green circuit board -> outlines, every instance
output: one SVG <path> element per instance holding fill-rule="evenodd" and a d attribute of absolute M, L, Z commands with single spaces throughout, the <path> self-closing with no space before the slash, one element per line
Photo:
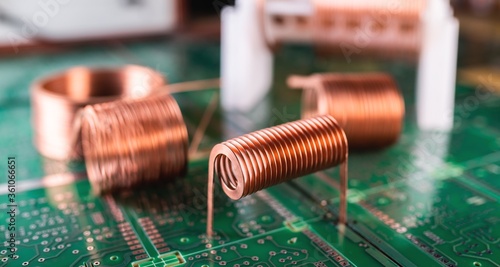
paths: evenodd
<path fill-rule="evenodd" d="M 0 232 L 4 233 L 0 253 L 0 266 L 120 266 L 143 267 L 186 266 L 406 266 L 488 267 L 500 265 L 500 119 L 500 97 L 462 84 L 457 85 L 455 127 L 451 133 L 432 133 L 419 131 L 415 122 L 414 100 L 415 68 L 414 63 L 363 61 L 346 63 L 344 59 L 332 56 L 317 56 L 313 49 L 305 47 L 286 47 L 276 55 L 275 80 L 272 92 L 254 111 L 247 114 L 225 114 L 219 108 L 211 118 L 203 139 L 190 161 L 188 175 L 175 181 L 106 196 L 94 196 L 81 162 L 59 162 L 41 157 L 32 145 L 29 92 L 30 84 L 38 77 L 76 65 L 99 66 L 138 64 L 152 67 L 166 75 L 170 82 L 177 82 L 218 77 L 220 62 L 219 44 L 168 40 L 149 41 L 74 48 L 48 55 L 24 56 L 0 60 Z M 287 75 L 328 71 L 387 71 L 395 77 L 405 97 L 407 112 L 404 131 L 398 143 L 388 149 L 368 152 L 352 151 L 349 161 L 348 223 L 345 227 L 338 226 L 339 182 L 338 170 L 330 169 L 273 187 L 237 201 L 228 199 L 216 184 L 214 238 L 206 238 L 206 187 L 208 167 L 207 155 L 212 146 L 228 138 L 261 128 L 300 118 L 300 91 L 290 90 L 284 85 Z M 209 107 L 219 96 L 217 88 L 204 91 L 179 93 L 174 96 L 180 105 L 191 139 Z M 16 171 L 16 189 L 14 201 L 10 202 L 7 171 L 13 164 Z M 10 211 L 13 206 L 16 210 L 13 226 Z M 16 233 L 12 246 L 11 233 Z M 18 249 L 12 254 L 11 247 Z"/>

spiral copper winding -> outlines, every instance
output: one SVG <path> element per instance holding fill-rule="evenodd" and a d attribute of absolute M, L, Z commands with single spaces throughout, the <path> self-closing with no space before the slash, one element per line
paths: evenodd
<path fill-rule="evenodd" d="M 184 174 L 186 170 L 188 137 L 187 130 L 180 109 L 173 97 L 166 94 L 135 100 L 126 100 L 100 104 L 85 107 L 81 114 L 81 134 L 84 157 L 88 176 L 93 188 L 96 193 L 106 193 L 121 189 L 129 189 L 133 187 L 162 180 L 168 181 Z"/>
<path fill-rule="evenodd" d="M 347 170 L 348 142 L 343 130 L 332 116 L 326 115 L 284 124 L 261 130 L 232 139 L 217 145 L 212 150 L 209 161 L 207 236 L 211 237 L 213 232 L 213 196 L 214 170 L 218 176 L 225 193 L 232 199 L 239 199 L 263 189 L 292 179 L 341 164 L 341 190 L 339 223 L 344 224 L 346 219 Z"/>
<path fill-rule="evenodd" d="M 35 146 L 41 154 L 47 157 L 58 160 L 79 159 L 80 144 L 74 141 L 74 133 L 73 124 L 76 112 L 87 105 L 129 98 L 139 98 L 152 94 L 166 82 L 160 73 L 145 67 L 129 65 L 121 68 L 100 68 L 94 69 L 83 67 L 72 68 L 62 73 L 56 74 L 35 82 L 31 90 L 32 112 L 32 120 L 34 131 L 34 142 Z"/>
<path fill-rule="evenodd" d="M 301 12 L 297 11 L 287 13 L 278 11 L 282 1 L 276 0 L 261 0 L 259 4 L 265 38 L 270 47 L 275 47 L 279 43 L 285 41 L 299 42 L 304 41 L 311 41 L 317 46 L 334 50 L 343 49 L 343 54 L 350 50 L 357 51 L 362 48 L 364 53 L 370 52 L 392 55 L 404 55 L 412 58 L 417 55 L 420 48 L 421 36 L 421 22 L 420 18 L 426 5 L 426 0 L 400 0 L 396 1 L 384 0 L 355 0 L 351 1 L 335 0 L 303 0 L 294 1 L 295 4 L 300 4 L 304 7 Z M 312 11 L 305 11 L 307 6 L 312 6 Z"/>
<path fill-rule="evenodd" d="M 319 74 L 308 77 L 292 76 L 288 79 L 289 86 L 295 88 L 304 88 L 302 102 L 302 117 L 307 118 L 319 115 L 330 115 L 337 119 L 338 123 L 345 131 L 351 147 L 359 149 L 382 148 L 390 145 L 396 142 L 401 134 L 405 110 L 404 100 L 393 78 L 383 73 L 364 73 L 360 74 Z"/>

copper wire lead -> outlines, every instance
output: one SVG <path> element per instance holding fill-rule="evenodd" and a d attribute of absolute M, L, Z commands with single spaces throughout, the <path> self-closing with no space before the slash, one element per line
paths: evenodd
<path fill-rule="evenodd" d="M 178 83 L 171 84 L 164 86 L 166 92 L 167 90 L 170 94 L 186 92 L 191 92 L 209 89 L 210 88 L 219 88 L 220 86 L 220 78 L 213 78 L 215 79 L 198 80 L 194 81 L 190 81 Z"/>
<path fill-rule="evenodd" d="M 99 104 L 85 107 L 81 115 L 81 132 L 83 149 L 88 176 L 93 188 L 96 193 L 104 193 L 122 189 L 126 189 L 161 180 L 168 181 L 184 174 L 187 167 L 187 155 L 188 133 L 180 109 L 173 97 L 167 94 L 163 94 L 138 100 L 128 100 Z"/>
<path fill-rule="evenodd" d="M 396 142 L 401 133 L 405 111 L 404 100 L 393 78 L 383 73 L 363 73 L 361 74 L 319 74 L 308 77 L 292 76 L 288 79 L 289 86 L 295 88 L 304 88 L 302 103 L 302 117 L 307 118 L 319 115 L 330 115 L 334 117 L 346 132 L 350 147 L 361 149 L 380 148 L 386 147 Z"/>
<path fill-rule="evenodd" d="M 209 161 L 208 196 L 207 236 L 211 237 L 213 233 L 213 194 L 214 172 L 215 170 L 224 191 L 231 199 L 239 199 L 263 189 L 286 181 L 324 169 L 336 166 L 342 163 L 341 172 L 341 199 L 339 220 L 342 225 L 346 220 L 347 168 L 348 146 L 347 139 L 342 129 L 333 117 L 327 115 L 293 122 L 261 130 L 232 139 L 217 145 L 212 150 Z"/>
<path fill-rule="evenodd" d="M 129 65 L 121 68 L 104 68 L 92 69 L 85 67 L 75 67 L 61 73 L 50 76 L 36 82 L 32 87 L 31 95 L 32 107 L 32 120 L 34 131 L 34 142 L 35 146 L 41 154 L 47 157 L 60 160 L 79 159 L 78 153 L 80 144 L 74 143 L 73 126 L 75 115 L 80 109 L 87 105 L 128 98 L 139 98 L 152 94 L 166 82 L 160 73 L 145 67 Z"/>

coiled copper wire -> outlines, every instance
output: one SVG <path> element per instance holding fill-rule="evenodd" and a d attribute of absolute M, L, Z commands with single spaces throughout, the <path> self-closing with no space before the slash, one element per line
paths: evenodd
<path fill-rule="evenodd" d="M 315 116 L 328 114 L 334 117 L 345 131 L 351 147 L 360 149 L 381 148 L 391 145 L 397 141 L 401 133 L 405 111 L 404 100 L 395 82 L 391 76 L 381 73 L 364 73 L 362 74 L 319 74 L 308 77 L 291 76 L 288 80 L 289 86 L 295 88 L 300 87 L 304 88 L 302 103 L 302 117 L 307 118 Z"/>
<path fill-rule="evenodd" d="M 160 73 L 145 67 L 129 65 L 121 68 L 101 68 L 93 69 L 85 67 L 75 67 L 64 72 L 47 77 L 34 83 L 31 93 L 32 109 L 32 120 L 34 131 L 34 142 L 35 146 L 41 154 L 47 157 L 60 160 L 79 159 L 80 144 L 74 140 L 74 133 L 73 124 L 76 112 L 87 105 L 128 98 L 138 98 L 153 94 L 166 82 Z"/>
<path fill-rule="evenodd" d="M 173 97 L 166 94 L 135 100 L 126 100 L 100 104 L 85 107 L 81 114 L 81 133 L 83 150 L 88 176 L 95 193 L 105 193 L 122 189 L 127 189 L 158 181 L 168 181 L 184 174 L 186 170 L 188 150 L 188 133 L 180 109 Z"/>
<path fill-rule="evenodd" d="M 275 6 L 283 6 L 283 1 L 277 0 L 260 0 L 258 4 L 265 39 L 270 47 L 275 47 L 282 42 L 296 42 L 309 41 L 326 50 L 341 52 L 345 55 L 364 53 L 381 54 L 385 56 L 413 58 L 419 54 L 421 38 L 421 17 L 424 11 L 427 0 L 353 0 L 349 1 L 341 0 L 304 0 L 292 1 L 296 4 L 303 2 L 312 6 L 312 12 L 305 11 L 302 13 L 296 10 L 289 15 L 285 11 L 277 12 Z M 268 8 L 274 4 L 275 8 Z"/>
<path fill-rule="evenodd" d="M 213 206 L 213 172 L 215 171 L 220 180 L 224 192 L 232 199 L 239 199 L 263 189 L 292 179 L 324 169 L 336 166 L 343 163 L 341 174 L 341 201 L 340 222 L 345 223 L 346 211 L 347 172 L 348 142 L 343 130 L 332 116 L 327 115 L 293 122 L 261 130 L 232 139 L 217 145 L 212 150 L 209 161 L 208 202 L 207 235 L 212 236 Z"/>

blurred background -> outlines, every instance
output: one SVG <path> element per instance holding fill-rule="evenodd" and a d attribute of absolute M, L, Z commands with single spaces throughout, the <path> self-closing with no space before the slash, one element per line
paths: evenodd
<path fill-rule="evenodd" d="M 110 41 L 130 41 L 155 38 L 201 38 L 217 40 L 220 32 L 220 13 L 225 5 L 234 5 L 234 0 L 216 0 L 206 1 L 184 0 L 108 0 L 104 1 L 90 0 L 42 0 L 38 1 L 18 0 L 5 0 L 0 3 L 0 50 L 4 56 L 19 56 L 26 53 L 43 53 L 56 48 L 63 48 L 94 44 L 104 44 Z M 470 45 L 485 44 L 487 49 L 476 49 L 477 56 L 473 57 L 467 57 L 467 62 L 486 60 L 485 54 L 498 46 L 500 1 L 496 0 L 450 0 L 455 9 L 455 14 L 461 21 L 462 37 L 470 41 L 476 41 Z"/>

